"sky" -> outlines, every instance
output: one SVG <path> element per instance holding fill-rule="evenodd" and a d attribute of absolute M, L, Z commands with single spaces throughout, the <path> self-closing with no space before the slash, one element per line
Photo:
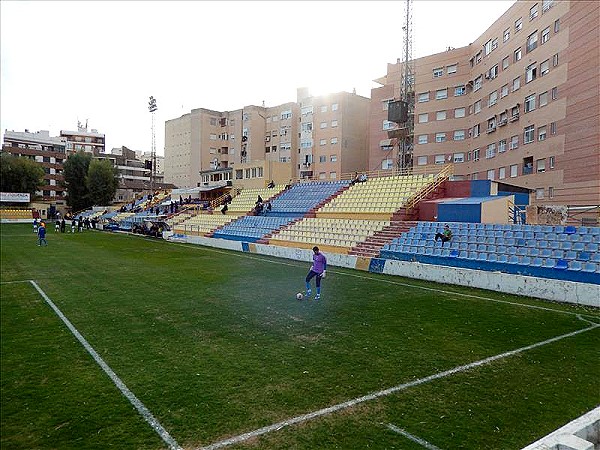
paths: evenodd
<path fill-rule="evenodd" d="M 49 130 L 51 136 L 58 136 L 61 130 L 76 130 L 78 121 L 106 135 L 106 149 L 123 146 L 134 150 L 151 151 L 152 121 L 148 106 L 149 95 L 157 98 L 156 127 L 156 152 L 164 155 L 164 121 L 179 117 L 195 108 L 229 111 L 252 105 L 272 106 L 295 101 L 297 87 L 308 87 L 313 95 L 345 91 L 369 97 L 371 88 L 378 86 L 373 80 L 386 74 L 387 66 L 403 56 L 402 30 L 405 1 L 224 1 L 27 1 L 1 0 L 0 5 L 0 112 L 1 130 L 28 131 Z M 420 57 L 467 45 L 478 37 L 513 4 L 515 0 L 455 1 L 415 0 L 413 11 L 413 57 Z"/>

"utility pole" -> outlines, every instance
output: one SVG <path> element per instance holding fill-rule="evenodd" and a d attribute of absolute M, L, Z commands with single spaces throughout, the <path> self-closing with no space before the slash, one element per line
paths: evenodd
<path fill-rule="evenodd" d="M 149 97 L 148 109 L 152 116 L 152 130 L 151 153 L 151 161 L 152 165 L 150 179 L 151 190 L 153 194 L 155 191 L 156 167 L 156 147 L 155 124 L 155 113 L 157 109 L 156 99 L 152 96 Z"/>
<path fill-rule="evenodd" d="M 414 134 L 414 116 L 415 94 L 414 90 L 415 82 L 415 67 L 412 52 L 413 39 L 412 30 L 412 14 L 413 0 L 405 0 L 405 11 L 404 24 L 402 28 L 404 35 L 404 58 L 402 70 L 402 77 L 400 85 L 400 100 L 405 103 L 407 110 L 406 121 L 404 125 L 405 131 L 398 140 L 399 147 L 398 162 L 398 166 L 402 173 L 411 172 L 413 164 Z"/>

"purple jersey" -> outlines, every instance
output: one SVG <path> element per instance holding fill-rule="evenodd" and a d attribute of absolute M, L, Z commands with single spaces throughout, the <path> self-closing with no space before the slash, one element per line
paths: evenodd
<path fill-rule="evenodd" d="M 321 274 L 326 268 L 327 262 L 326 257 L 321 253 L 317 253 L 319 254 L 313 254 L 313 268 L 312 270 L 318 274 Z"/>

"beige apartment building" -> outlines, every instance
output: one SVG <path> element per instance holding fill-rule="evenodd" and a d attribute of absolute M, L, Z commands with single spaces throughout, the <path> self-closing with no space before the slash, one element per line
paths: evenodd
<path fill-rule="evenodd" d="M 578 206 L 600 205 L 600 36 L 599 32 L 600 3 L 595 1 L 518 1 L 483 34 L 468 46 L 421 58 L 415 60 L 414 167 L 440 166 L 453 162 L 455 179 L 492 179 L 532 189 L 536 203 Z M 403 63 L 388 64 L 386 75 L 377 80 L 382 86 L 372 90 L 372 112 L 370 116 L 369 169 L 376 169 L 388 164 L 397 164 L 398 150 L 396 141 L 388 139 L 387 131 L 397 126 L 387 121 L 387 102 L 398 98 Z"/>
<path fill-rule="evenodd" d="M 60 130 L 60 137 L 65 139 L 67 144 L 66 145 L 67 155 L 81 151 L 94 154 L 94 155 L 105 152 L 105 134 L 99 132 L 95 129 L 88 130 L 87 121 L 85 125 L 78 122 L 77 131 Z"/>
<path fill-rule="evenodd" d="M 344 92 L 316 97 L 311 96 L 306 89 L 300 88 L 297 101 L 271 107 L 248 106 L 234 111 L 222 112 L 201 108 L 195 109 L 179 118 L 165 121 L 165 152 L 164 175 L 165 182 L 188 188 L 226 182 L 256 187 L 266 185 L 272 178 L 277 183 L 283 183 L 295 178 L 338 179 L 342 173 L 363 170 L 366 164 L 369 99 L 358 95 Z"/>

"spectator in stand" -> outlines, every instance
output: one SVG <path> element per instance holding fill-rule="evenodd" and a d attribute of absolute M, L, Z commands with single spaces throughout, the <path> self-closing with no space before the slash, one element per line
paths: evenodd
<path fill-rule="evenodd" d="M 258 205 L 263 203 L 263 200 L 261 196 L 259 194 L 257 200 L 255 203 L 255 205 Z"/>
<path fill-rule="evenodd" d="M 267 186 L 267 188 L 269 188 L 270 189 L 275 187 L 275 184 L 273 180 L 271 180 Z"/>
<path fill-rule="evenodd" d="M 228 209 L 228 205 L 226 204 L 224 204 L 223 208 L 221 210 L 222 214 L 226 214 L 226 213 Z"/>
<path fill-rule="evenodd" d="M 452 233 L 449 227 L 450 226 L 446 224 L 442 233 L 436 233 L 435 237 L 435 241 L 436 241 L 441 238 L 442 244 L 442 248 L 444 244 L 444 243 L 450 241 L 452 237 Z"/>
<path fill-rule="evenodd" d="M 364 173 L 362 173 L 358 178 L 358 182 L 362 183 L 367 181 L 367 175 Z"/>

